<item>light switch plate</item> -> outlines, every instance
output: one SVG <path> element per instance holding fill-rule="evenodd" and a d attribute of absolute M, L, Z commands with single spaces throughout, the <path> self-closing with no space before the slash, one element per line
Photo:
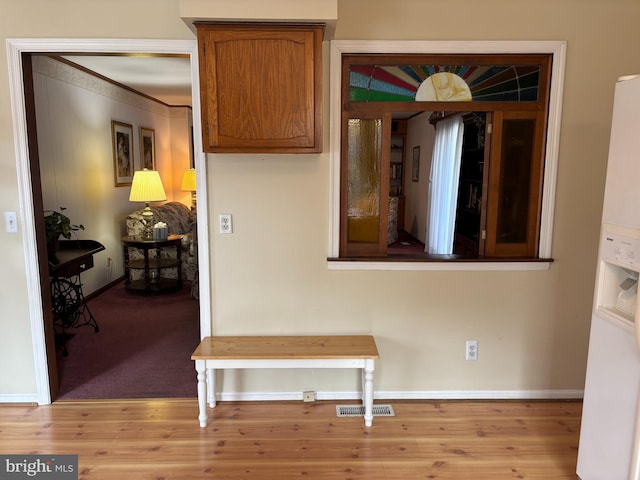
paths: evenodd
<path fill-rule="evenodd" d="M 17 216 L 16 212 L 6 211 L 5 213 L 4 211 L 6 232 L 9 233 L 18 233 Z"/>

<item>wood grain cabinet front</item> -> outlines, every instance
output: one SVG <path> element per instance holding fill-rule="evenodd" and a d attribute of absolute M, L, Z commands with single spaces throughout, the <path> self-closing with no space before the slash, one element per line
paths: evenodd
<path fill-rule="evenodd" d="M 201 106 L 204 150 L 211 153 L 316 153 L 322 151 L 322 41 L 324 26 L 320 24 L 273 24 L 197 23 L 199 49 Z"/>

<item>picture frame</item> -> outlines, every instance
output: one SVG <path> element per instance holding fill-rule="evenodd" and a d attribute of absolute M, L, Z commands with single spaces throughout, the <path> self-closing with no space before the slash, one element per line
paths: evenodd
<path fill-rule="evenodd" d="M 140 157 L 141 169 L 156 170 L 156 161 L 155 138 L 155 130 L 150 128 L 140 127 L 139 137 L 140 143 Z"/>
<path fill-rule="evenodd" d="M 190 158 L 189 165 L 190 163 L 190 168 L 195 168 L 195 158 L 194 154 L 195 150 L 194 137 L 194 130 L 192 126 L 190 129 Z"/>
<path fill-rule="evenodd" d="M 413 148 L 412 171 L 412 181 L 414 182 L 418 182 L 419 180 L 420 152 L 420 146 L 416 146 Z"/>
<path fill-rule="evenodd" d="M 135 168 L 134 163 L 133 140 L 133 125 L 115 120 L 111 120 L 112 143 L 114 167 L 114 177 L 115 187 L 131 186 Z"/>

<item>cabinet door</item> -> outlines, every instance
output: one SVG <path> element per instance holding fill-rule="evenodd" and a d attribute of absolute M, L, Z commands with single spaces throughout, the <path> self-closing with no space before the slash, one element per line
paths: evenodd
<path fill-rule="evenodd" d="M 202 119 L 204 148 L 207 152 L 248 153 L 320 153 L 322 146 L 321 82 L 323 25 L 198 24 Z"/>
<path fill-rule="evenodd" d="M 538 247 L 538 237 L 542 192 L 544 132 L 544 112 L 519 112 L 495 112 L 493 119 L 493 133 L 489 179 L 490 184 L 489 191 L 493 194 L 488 198 L 486 255 L 493 256 L 535 257 Z"/>
<path fill-rule="evenodd" d="M 342 153 L 341 176 L 347 180 L 342 182 L 341 201 L 341 233 L 340 256 L 385 256 L 387 251 L 388 228 L 390 133 L 390 113 L 379 116 L 375 114 L 369 115 L 363 114 L 347 119 L 343 129 L 343 136 L 348 142 L 343 142 Z"/>

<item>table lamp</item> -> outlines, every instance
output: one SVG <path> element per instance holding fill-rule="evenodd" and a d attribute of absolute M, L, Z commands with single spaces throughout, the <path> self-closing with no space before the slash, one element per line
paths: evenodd
<path fill-rule="evenodd" d="M 153 170 L 143 169 L 134 172 L 129 200 L 132 202 L 145 202 L 146 204 L 142 214 L 145 224 L 145 229 L 143 233 L 143 239 L 148 240 L 153 239 L 153 213 L 149 206 L 149 202 L 163 201 L 167 199 L 166 194 L 158 171 Z"/>
<path fill-rule="evenodd" d="M 183 175 L 181 189 L 183 191 L 190 191 L 191 195 L 192 211 L 196 206 L 196 170 L 192 168 L 185 170 Z"/>

